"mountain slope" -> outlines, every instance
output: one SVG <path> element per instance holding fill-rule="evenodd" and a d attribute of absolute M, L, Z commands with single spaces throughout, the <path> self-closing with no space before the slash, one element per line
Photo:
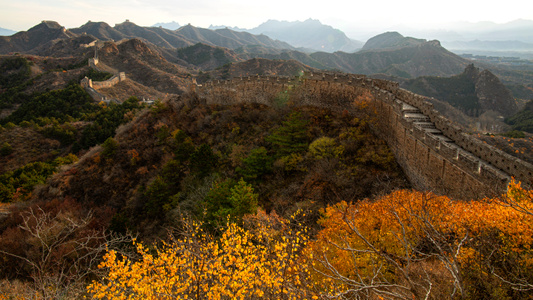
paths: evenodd
<path fill-rule="evenodd" d="M 403 37 L 400 33 L 396 32 L 387 32 L 376 36 L 368 40 L 362 48 L 362 51 L 375 50 L 382 50 L 400 48 L 410 46 L 414 46 L 419 45 L 427 41 L 423 39 L 417 39 L 409 37 Z"/>
<path fill-rule="evenodd" d="M 134 80 L 145 86 L 151 87 L 161 92 L 168 93 L 183 93 L 183 87 L 186 87 L 190 81 L 188 71 L 177 65 L 169 62 L 155 49 L 153 49 L 148 45 L 139 39 L 132 39 L 120 43 L 110 42 L 106 42 L 103 48 L 99 49 L 99 56 L 101 63 L 115 69 L 126 73 L 127 78 Z"/>
<path fill-rule="evenodd" d="M 456 74 L 460 72 L 468 65 L 468 61 L 448 51 L 442 47 L 438 41 L 431 41 L 414 45 L 384 50 L 362 51 L 351 54 L 339 52 L 331 54 L 321 52 L 310 54 L 312 58 L 329 68 L 341 70 L 345 72 L 367 74 L 375 74 L 380 73 L 405 78 L 410 78 L 422 76 L 448 76 Z"/>
<path fill-rule="evenodd" d="M 171 41 L 164 39 L 171 37 L 175 38 L 175 35 L 169 34 L 164 31 L 172 31 L 160 28 L 153 28 L 137 26 L 138 25 L 128 21 L 123 22 L 123 23 L 115 25 L 115 29 L 130 38 L 140 38 L 144 39 L 157 46 L 167 48 L 173 48 L 178 47 Z M 165 37 L 161 36 L 162 33 Z"/>
<path fill-rule="evenodd" d="M 500 81 L 494 74 L 487 70 L 481 71 L 471 63 L 461 74 L 445 78 L 441 77 L 423 77 L 407 81 L 402 86 L 416 93 L 448 102 L 448 103 L 464 112 L 470 116 L 476 117 L 488 111 L 495 111 L 505 116 L 509 116 L 517 112 L 518 108 L 515 101 L 510 92 Z"/>
<path fill-rule="evenodd" d="M 223 47 L 231 49 L 235 49 L 247 45 L 258 45 L 264 47 L 270 47 L 280 49 L 293 49 L 292 45 L 282 42 L 273 40 L 266 36 L 255 36 L 246 32 L 238 32 L 227 29 L 212 30 L 195 27 L 191 25 L 187 25 L 182 27 L 176 31 L 176 33 L 182 35 L 190 41 L 198 42 L 214 46 Z"/>
<path fill-rule="evenodd" d="M 239 32 L 225 28 L 223 29 L 218 29 L 214 31 L 219 34 L 228 38 L 234 39 L 239 41 L 245 45 L 260 45 L 264 47 L 267 47 L 281 49 L 294 49 L 291 45 L 284 42 L 281 42 L 277 40 L 274 40 L 267 36 L 262 34 L 258 35 L 254 35 L 247 32 Z"/>
<path fill-rule="evenodd" d="M 203 82 L 214 79 L 227 79 L 235 77 L 243 77 L 260 75 L 271 76 L 287 76 L 292 77 L 301 75 L 303 71 L 314 71 L 315 69 L 310 67 L 295 60 L 273 60 L 261 58 L 256 58 L 245 61 L 239 62 L 224 65 L 224 66 L 203 74 L 198 78 L 200 83 Z"/>
<path fill-rule="evenodd" d="M 241 61 L 234 52 L 225 48 L 219 47 L 215 47 L 205 44 L 199 43 L 191 47 L 182 48 L 177 50 L 177 57 L 182 60 L 190 64 L 203 70 L 210 70 L 221 66 L 230 62 Z"/>
<path fill-rule="evenodd" d="M 139 38 L 151 43 L 159 47 L 170 49 L 187 47 L 199 43 L 231 49 L 235 49 L 247 45 L 259 45 L 265 47 L 269 47 L 283 49 L 293 49 L 293 47 L 286 43 L 273 40 L 266 36 L 262 35 L 256 36 L 246 32 L 238 32 L 227 29 L 213 30 L 195 27 L 189 24 L 176 30 L 170 30 L 163 27 L 145 27 L 139 26 L 129 21 L 127 21 L 116 25 L 112 28 L 104 22 L 94 23 L 90 22 L 77 29 L 72 29 L 73 32 L 90 34 L 102 40 L 111 40 L 118 41 L 125 38 Z"/>
<path fill-rule="evenodd" d="M 71 38 L 76 36 L 76 34 L 68 30 L 67 30 L 56 22 L 52 21 L 42 21 L 42 22 L 26 31 L 19 32 L 11 36 L 0 36 L 0 53 L 3 54 L 11 52 L 26 52 L 53 40 Z"/>
<path fill-rule="evenodd" d="M 104 22 L 92 22 L 90 21 L 78 28 L 68 29 L 72 32 L 79 34 L 85 33 L 93 36 L 103 41 L 112 40 L 118 41 L 127 37 L 126 35 L 113 28 Z"/>

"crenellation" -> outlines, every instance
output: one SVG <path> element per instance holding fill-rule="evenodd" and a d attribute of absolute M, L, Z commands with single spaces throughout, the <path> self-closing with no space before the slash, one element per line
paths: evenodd
<path fill-rule="evenodd" d="M 450 160 L 457 160 L 459 155 L 459 149 L 456 145 L 444 142 L 440 142 L 439 144 L 439 148 L 438 153 L 444 157 L 448 158 Z"/>
<path fill-rule="evenodd" d="M 457 164 L 466 169 L 469 170 L 469 173 L 474 174 L 479 174 L 480 164 L 482 164 L 481 161 L 469 153 L 465 151 L 458 151 L 457 159 L 456 160 Z"/>
<path fill-rule="evenodd" d="M 425 142 L 425 138 L 426 134 L 425 130 L 421 128 L 416 125 L 413 124 L 413 135 L 419 140 Z"/>

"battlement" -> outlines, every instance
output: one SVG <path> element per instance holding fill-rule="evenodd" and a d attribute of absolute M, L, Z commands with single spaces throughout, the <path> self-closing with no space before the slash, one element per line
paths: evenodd
<path fill-rule="evenodd" d="M 400 88 L 398 83 L 386 80 L 372 79 L 362 75 L 327 72 L 312 73 L 306 71 L 303 76 L 288 77 L 272 76 L 251 76 L 208 82 L 199 88 L 199 95 L 208 102 L 226 104 L 243 101 L 253 101 L 274 106 L 280 99 L 280 95 L 297 86 L 304 99 L 301 104 L 319 105 L 334 109 L 353 109 L 352 100 L 364 90 L 371 93 L 380 121 L 376 129 L 379 135 L 387 141 L 398 161 L 415 187 L 434 191 L 456 197 L 465 197 L 476 198 L 504 192 L 511 176 L 521 181 L 527 186 L 533 186 L 533 165 L 503 152 L 465 133 L 457 126 L 434 109 L 433 105 L 424 97 Z"/>

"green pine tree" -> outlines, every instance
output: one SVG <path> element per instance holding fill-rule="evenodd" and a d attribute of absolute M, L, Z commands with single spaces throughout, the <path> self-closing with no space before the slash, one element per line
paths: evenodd
<path fill-rule="evenodd" d="M 283 125 L 276 129 L 271 135 L 265 139 L 272 144 L 277 157 L 287 156 L 293 153 L 305 152 L 308 147 L 308 143 L 307 128 L 308 122 L 304 120 L 299 112 L 293 112 L 286 121 L 283 122 Z"/>

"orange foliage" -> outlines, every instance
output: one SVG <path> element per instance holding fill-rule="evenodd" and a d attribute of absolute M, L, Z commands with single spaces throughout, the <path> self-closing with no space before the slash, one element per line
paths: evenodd
<path fill-rule="evenodd" d="M 431 291 L 431 286 L 412 278 L 423 278 L 430 281 L 430 270 L 422 266 L 429 264 L 440 269 L 441 277 L 450 279 L 444 284 L 444 290 L 463 293 L 469 272 L 482 273 L 494 272 L 496 278 L 513 285 L 510 279 L 502 279 L 506 270 L 499 270 L 503 261 L 517 267 L 515 279 L 533 270 L 533 192 L 522 189 L 519 183 L 510 182 L 507 194 L 500 198 L 477 201 L 457 201 L 430 193 L 404 190 L 394 192 L 375 201 L 367 200 L 356 203 L 341 202 L 326 209 L 321 224 L 324 228 L 317 236 L 317 240 L 309 244 L 308 252 L 315 260 L 313 264 L 318 284 L 329 296 L 342 294 L 350 290 L 354 291 L 371 283 L 390 287 L 382 289 L 401 297 L 418 297 Z M 487 246 L 493 246 L 492 252 L 486 252 Z M 493 257 L 503 257 L 500 261 Z M 488 271 L 486 264 L 491 264 Z"/>

